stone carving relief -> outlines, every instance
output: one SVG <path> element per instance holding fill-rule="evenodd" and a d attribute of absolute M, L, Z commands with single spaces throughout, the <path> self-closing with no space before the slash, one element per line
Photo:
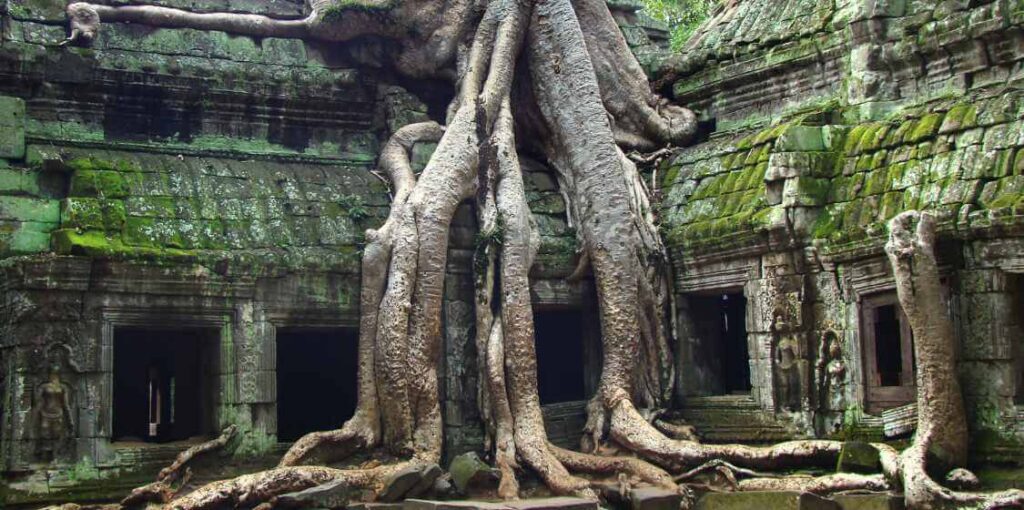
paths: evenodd
<path fill-rule="evenodd" d="M 762 315 L 771 338 L 771 356 L 775 403 L 777 409 L 789 411 L 799 411 L 809 407 L 807 385 L 809 378 L 808 355 L 806 345 L 806 334 L 803 316 L 803 275 L 785 275 L 788 265 L 782 264 L 768 269 L 762 287 Z"/>
<path fill-rule="evenodd" d="M 847 382 L 847 367 L 845 362 L 841 337 L 834 329 L 828 329 L 821 334 L 818 367 L 818 378 L 819 408 L 824 411 L 830 410 L 835 411 L 845 409 L 845 393 Z"/>
<path fill-rule="evenodd" d="M 782 310 L 778 308 L 773 315 L 771 330 L 773 336 L 776 395 L 776 402 L 779 407 L 792 411 L 799 410 L 801 405 L 801 372 L 799 364 L 800 354 L 800 343 L 796 335 Z"/>
<path fill-rule="evenodd" d="M 34 456 L 36 461 L 49 462 L 70 457 L 75 432 L 74 396 L 73 379 L 80 370 L 75 362 L 71 347 L 63 343 L 49 345 L 46 352 L 44 369 L 48 372 L 46 380 L 35 387 L 32 393 L 32 403 L 28 428 L 26 432 L 34 443 Z"/>

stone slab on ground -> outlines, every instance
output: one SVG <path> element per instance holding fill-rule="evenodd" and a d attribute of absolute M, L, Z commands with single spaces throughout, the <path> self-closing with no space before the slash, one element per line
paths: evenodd
<path fill-rule="evenodd" d="M 631 490 L 629 497 L 631 510 L 678 510 L 682 499 L 681 495 L 676 491 L 655 487 L 642 487 Z"/>
<path fill-rule="evenodd" d="M 706 494 L 697 501 L 695 510 L 747 510 L 761 508 L 776 510 L 841 510 L 839 504 L 832 500 L 811 494 L 787 491 L 753 491 L 751 492 L 712 493 Z"/>
<path fill-rule="evenodd" d="M 399 510 L 403 509 L 403 503 L 391 503 L 369 502 L 360 502 L 351 504 L 345 507 L 348 510 Z"/>
<path fill-rule="evenodd" d="M 408 499 L 404 501 L 402 510 L 598 510 L 598 504 L 596 500 L 568 497 L 551 497 L 549 498 L 537 498 L 498 502 L 465 500 L 442 501 L 419 499 Z M 377 509 L 359 509 L 363 510 L 379 510 Z"/>
<path fill-rule="evenodd" d="M 598 510 L 598 502 L 594 500 L 570 497 L 551 497 L 549 498 L 542 498 L 524 499 L 504 502 L 504 504 L 513 509 L 518 510 Z M 678 505 L 677 507 L 672 510 L 678 510 Z"/>
<path fill-rule="evenodd" d="M 456 487 L 461 492 L 471 497 L 475 494 L 496 490 L 501 480 L 500 471 L 483 462 L 475 452 L 469 452 L 455 457 L 450 464 L 448 470 Z"/>
<path fill-rule="evenodd" d="M 848 495 L 834 495 L 831 499 L 838 503 L 843 510 L 904 510 L 905 506 L 902 497 L 893 496 L 886 494 L 852 494 Z"/>
<path fill-rule="evenodd" d="M 298 508 L 309 507 L 340 508 L 348 504 L 352 497 L 352 491 L 346 480 L 337 480 L 299 491 L 278 496 L 275 504 L 283 508 Z"/>
<path fill-rule="evenodd" d="M 842 446 L 836 468 L 838 472 L 846 472 L 869 473 L 878 472 L 881 466 L 880 461 L 880 455 L 877 449 L 868 443 L 861 441 L 845 441 Z"/>
<path fill-rule="evenodd" d="M 444 501 L 417 499 L 406 499 L 402 505 L 402 510 L 510 510 L 511 508 L 506 503 L 466 500 L 460 500 Z"/>

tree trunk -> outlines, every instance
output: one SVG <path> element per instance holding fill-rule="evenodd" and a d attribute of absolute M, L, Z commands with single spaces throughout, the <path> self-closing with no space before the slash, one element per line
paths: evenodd
<path fill-rule="evenodd" d="M 952 468 L 964 465 L 967 461 L 968 433 L 962 395 L 957 374 L 955 332 L 944 300 L 935 252 L 935 219 L 927 212 L 908 211 L 894 217 L 889 224 L 889 240 L 885 248 L 894 273 L 899 300 L 913 331 L 916 368 L 918 425 L 912 445 L 901 454 L 903 483 L 906 502 L 909 508 L 955 508 L 1024 505 L 1024 491 L 1009 491 L 993 494 L 958 493 L 941 486 L 930 477 L 928 467 L 943 474 Z"/>

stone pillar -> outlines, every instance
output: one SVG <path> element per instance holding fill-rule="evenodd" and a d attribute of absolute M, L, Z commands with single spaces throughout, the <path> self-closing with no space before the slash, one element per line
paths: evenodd
<path fill-rule="evenodd" d="M 1017 298 L 1011 276 L 997 268 L 978 268 L 960 271 L 961 297 L 960 308 L 962 333 L 961 338 L 959 368 L 964 398 L 972 427 L 975 431 L 993 433 L 998 437 L 1006 437 L 1014 432 L 1016 413 L 1014 402 L 1018 374 L 1013 343 L 1024 336 L 1018 310 L 1014 309 Z"/>
<path fill-rule="evenodd" d="M 467 204 L 462 204 L 457 210 L 451 225 L 442 312 L 443 329 L 442 364 L 439 375 L 444 433 L 444 453 L 445 461 L 464 452 L 481 450 L 483 446 L 483 426 L 478 407 L 478 390 L 477 355 L 475 344 L 474 287 L 472 269 L 474 239 L 477 229 L 473 208 Z"/>

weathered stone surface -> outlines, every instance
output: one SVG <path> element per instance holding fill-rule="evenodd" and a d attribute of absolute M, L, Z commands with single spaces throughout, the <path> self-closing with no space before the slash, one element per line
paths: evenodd
<path fill-rule="evenodd" d="M 19 98 L 0 96 L 0 158 L 19 159 L 25 156 L 25 101 Z"/>
<path fill-rule="evenodd" d="M 747 510 L 759 508 L 778 510 L 837 510 L 841 508 L 839 504 L 834 501 L 808 493 L 788 492 L 746 492 L 716 493 L 712 492 L 704 495 L 697 502 L 694 510 Z"/>
<path fill-rule="evenodd" d="M 852 494 L 839 494 L 830 497 L 844 510 L 904 510 L 903 498 L 884 494 L 866 494 L 862 495 Z"/>
<path fill-rule="evenodd" d="M 395 502 L 401 499 L 412 489 L 418 486 L 423 477 L 419 466 L 409 466 L 392 475 L 385 481 L 384 488 L 379 497 L 379 501 L 386 503 Z"/>
<path fill-rule="evenodd" d="M 344 480 L 333 481 L 301 491 L 281 495 L 276 498 L 276 505 L 285 508 L 300 508 L 311 507 L 334 508 L 345 507 L 354 495 Z"/>
<path fill-rule="evenodd" d="M 945 478 L 944 485 L 958 491 L 973 491 L 977 490 L 981 487 L 981 483 L 979 479 L 975 474 L 968 470 L 963 468 L 958 468 L 952 470 L 946 474 Z"/>
<path fill-rule="evenodd" d="M 639 487 L 630 491 L 630 510 L 678 510 L 682 501 L 681 495 L 676 491 L 666 489 L 651 487 Z"/>
<path fill-rule="evenodd" d="M 598 510 L 598 501 L 571 497 L 551 497 L 549 498 L 531 498 L 508 501 L 504 503 L 510 508 L 517 510 Z"/>
<path fill-rule="evenodd" d="M 503 503 L 499 503 L 480 501 L 465 500 L 449 501 L 442 501 L 415 499 L 407 499 L 402 504 L 402 510 L 508 510 L 511 508 Z"/>
<path fill-rule="evenodd" d="M 879 453 L 877 449 L 868 443 L 861 441 L 845 441 L 841 450 L 836 470 L 842 472 L 876 473 L 880 468 L 880 462 Z"/>
<path fill-rule="evenodd" d="M 501 479 L 500 471 L 483 462 L 475 452 L 468 452 L 453 458 L 448 470 L 456 487 L 463 493 L 472 495 L 472 493 L 490 491 L 496 489 Z"/>

